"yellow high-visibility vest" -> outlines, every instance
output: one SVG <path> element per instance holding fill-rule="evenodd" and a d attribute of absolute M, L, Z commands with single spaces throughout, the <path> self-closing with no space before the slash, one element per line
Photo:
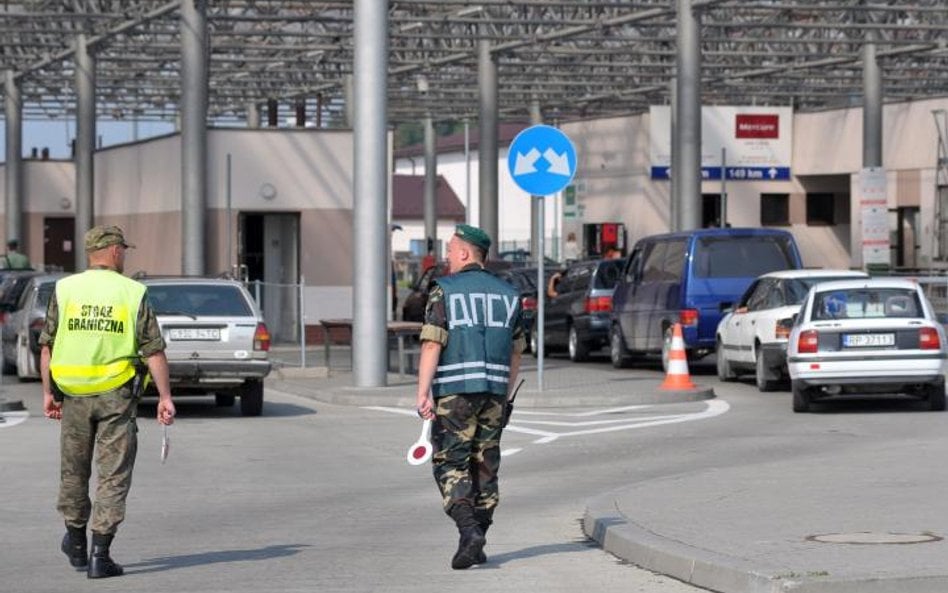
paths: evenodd
<path fill-rule="evenodd" d="M 60 313 L 50 363 L 50 371 L 53 379 L 61 390 L 68 395 L 78 397 L 96 395 L 119 387 L 135 376 L 134 364 L 139 355 L 136 340 L 136 324 L 138 312 L 146 290 L 145 286 L 114 271 L 105 269 L 94 269 L 59 280 L 56 285 L 56 297 Z"/>

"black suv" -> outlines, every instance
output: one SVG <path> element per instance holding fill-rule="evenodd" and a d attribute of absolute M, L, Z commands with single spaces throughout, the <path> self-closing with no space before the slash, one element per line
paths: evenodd
<path fill-rule="evenodd" d="M 608 344 L 613 291 L 621 274 L 624 263 L 622 259 L 579 261 L 565 269 L 555 287 L 555 295 L 548 295 L 544 313 L 544 343 L 547 348 L 566 348 L 572 361 L 586 360 L 590 351 L 598 349 Z"/>

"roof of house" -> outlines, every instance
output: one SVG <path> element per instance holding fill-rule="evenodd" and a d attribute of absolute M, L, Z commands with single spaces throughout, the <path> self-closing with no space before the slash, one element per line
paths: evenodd
<path fill-rule="evenodd" d="M 409 175 L 393 174 L 392 179 L 392 193 L 393 197 L 392 216 L 393 220 L 424 220 L 424 175 Z M 461 222 L 465 221 L 465 208 L 456 194 L 444 177 L 439 174 L 436 181 L 436 207 L 437 219 L 442 220 L 447 219 Z"/>

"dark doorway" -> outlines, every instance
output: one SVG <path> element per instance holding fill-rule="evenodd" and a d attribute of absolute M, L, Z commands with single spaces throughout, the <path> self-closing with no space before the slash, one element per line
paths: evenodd
<path fill-rule="evenodd" d="M 245 214 L 239 215 L 239 263 L 247 267 L 248 280 L 263 280 L 264 242 L 264 214 Z"/>
<path fill-rule="evenodd" d="M 895 243 L 892 247 L 895 251 L 896 267 L 918 268 L 917 255 L 919 248 L 919 225 L 920 207 L 898 207 L 896 211 L 897 219 L 896 224 Z"/>
<path fill-rule="evenodd" d="M 723 222 L 721 219 L 721 198 L 720 194 L 702 194 L 702 228 L 714 228 L 723 226 Z"/>
<path fill-rule="evenodd" d="M 300 215 L 296 213 L 243 213 L 239 214 L 238 263 L 246 268 L 247 279 L 251 291 L 261 308 L 270 333 L 274 340 L 279 342 L 294 341 L 299 338 L 299 293 Z"/>
<path fill-rule="evenodd" d="M 75 223 L 73 217 L 44 217 L 44 250 L 43 259 L 46 269 L 61 269 L 67 272 L 75 272 Z"/>

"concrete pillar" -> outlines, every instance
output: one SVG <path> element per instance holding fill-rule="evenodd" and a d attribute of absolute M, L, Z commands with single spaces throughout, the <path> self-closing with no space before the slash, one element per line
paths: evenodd
<path fill-rule="evenodd" d="M 387 384 L 388 347 L 386 326 L 388 294 L 389 262 L 387 258 L 389 237 L 387 217 L 387 101 L 388 11 L 379 9 L 378 0 L 354 0 L 354 215 L 353 358 L 353 378 L 356 387 L 379 387 Z"/>
<path fill-rule="evenodd" d="M 437 164 L 436 141 L 434 127 L 432 119 L 430 115 L 424 119 L 424 149 L 425 169 L 423 203 L 424 220 L 426 243 L 426 250 L 430 250 L 436 257 L 440 257 L 437 247 Z"/>
<path fill-rule="evenodd" d="M 541 201 L 546 198 L 542 196 L 531 196 L 531 231 L 530 248 L 531 258 L 542 263 L 542 253 L 540 253 L 540 234 L 542 230 L 540 227 L 540 217 Z M 532 125 L 542 124 L 542 114 L 538 100 L 532 100 L 530 107 L 530 121 Z M 543 267 L 541 263 L 539 267 Z"/>
<path fill-rule="evenodd" d="M 701 225 L 701 139 L 701 92 L 700 69 L 700 41 L 698 20 L 693 11 L 692 0 L 677 0 L 678 13 L 677 26 L 678 51 L 677 62 L 677 117 L 675 123 L 679 144 L 678 167 L 673 169 L 680 200 L 677 205 L 679 214 L 680 230 L 698 229 Z"/>
<path fill-rule="evenodd" d="M 261 124 L 260 106 L 256 103 L 248 103 L 246 107 L 246 119 L 248 128 L 259 128 Z"/>
<path fill-rule="evenodd" d="M 187 275 L 204 275 L 206 262 L 205 251 L 205 235 L 207 172 L 207 158 L 208 52 L 208 42 L 206 2 L 202 0 L 182 0 L 180 28 L 182 51 L 182 92 L 180 109 L 182 114 L 181 151 L 182 191 L 182 272 Z"/>
<path fill-rule="evenodd" d="M 25 200 L 23 193 L 22 132 L 22 102 L 19 85 L 15 78 L 14 70 L 8 70 L 5 74 L 5 127 L 6 147 L 5 190 L 5 231 L 7 240 L 16 238 L 21 241 L 21 250 L 26 250 L 22 233 L 22 207 Z"/>
<path fill-rule="evenodd" d="M 492 241 L 489 257 L 497 256 L 499 242 L 498 231 L 498 99 L 497 82 L 497 64 L 490 51 L 490 42 L 486 38 L 478 41 L 479 122 L 480 130 L 479 159 L 479 217 L 478 226 L 488 233 Z"/>
<path fill-rule="evenodd" d="M 295 126 L 301 128 L 305 127 L 306 123 L 306 103 L 305 99 L 301 98 L 296 100 L 295 105 Z"/>
<path fill-rule="evenodd" d="M 881 70 L 876 58 L 876 47 L 874 43 L 867 43 L 863 49 L 863 75 L 864 97 L 863 122 L 863 167 L 881 167 L 883 163 L 883 88 Z"/>
<path fill-rule="evenodd" d="M 75 210 L 75 265 L 77 272 L 86 269 L 87 265 L 85 245 L 83 240 L 85 232 L 95 225 L 94 210 L 94 158 L 96 135 L 96 61 L 87 43 L 86 35 L 79 35 L 76 44 L 76 91 L 77 95 L 75 169 L 76 185 Z"/>

